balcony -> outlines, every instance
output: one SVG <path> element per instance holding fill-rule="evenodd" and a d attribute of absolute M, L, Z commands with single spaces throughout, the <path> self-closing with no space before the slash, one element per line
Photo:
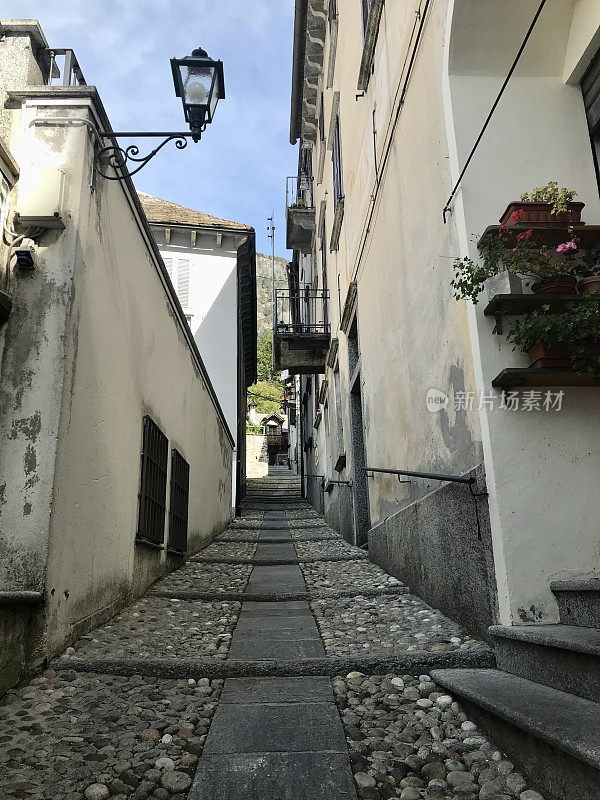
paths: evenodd
<path fill-rule="evenodd" d="M 283 450 L 287 449 L 288 439 L 287 433 L 275 434 L 271 434 L 267 432 L 267 446 L 269 450 Z"/>
<path fill-rule="evenodd" d="M 292 176 L 287 178 L 286 189 L 286 244 L 288 249 L 297 250 L 305 254 L 312 253 L 312 245 L 315 228 L 315 212 L 313 194 L 313 178 L 305 175 L 298 178 Z"/>
<path fill-rule="evenodd" d="M 314 289 L 308 286 L 295 289 L 277 289 L 275 299 L 275 326 L 273 338 L 275 369 L 280 370 L 287 369 L 292 374 L 320 374 L 325 372 L 326 358 L 330 341 L 330 328 L 328 320 L 328 312 L 329 294 L 327 290 Z"/>

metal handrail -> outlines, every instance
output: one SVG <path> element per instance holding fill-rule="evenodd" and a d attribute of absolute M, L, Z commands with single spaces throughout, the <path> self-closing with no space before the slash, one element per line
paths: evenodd
<path fill-rule="evenodd" d="M 392 474 L 398 477 L 399 482 L 411 483 L 408 481 L 401 481 L 400 477 L 414 477 L 440 481 L 457 483 L 467 485 L 473 500 L 477 526 L 477 536 L 479 541 L 482 541 L 481 524 L 477 502 L 477 498 L 483 498 L 488 496 L 488 492 L 475 492 L 474 487 L 477 483 L 477 479 L 473 476 L 468 477 L 435 473 L 430 473 L 413 471 L 385 469 L 366 467 L 361 470 L 368 477 L 374 477 L 374 473 Z"/>
<path fill-rule="evenodd" d="M 369 478 L 369 473 L 374 473 L 393 474 L 398 476 L 402 476 L 422 478 L 434 480 L 445 481 L 471 485 L 477 482 L 476 478 L 442 474 L 438 473 L 430 473 L 413 471 L 385 469 L 379 468 L 366 467 L 361 469 Z"/>
<path fill-rule="evenodd" d="M 82 85 L 86 85 L 85 79 L 73 50 L 69 48 L 49 48 L 47 51 L 50 58 L 50 66 L 47 84 L 52 85 L 54 78 L 60 78 L 63 86 Z M 61 71 L 56 61 L 56 56 L 64 56 L 63 70 Z"/>

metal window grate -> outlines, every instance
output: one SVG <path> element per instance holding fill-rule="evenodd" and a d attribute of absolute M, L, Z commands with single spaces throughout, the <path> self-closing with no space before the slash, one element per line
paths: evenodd
<path fill-rule="evenodd" d="M 171 467 L 170 496 L 169 529 L 168 548 L 184 554 L 187 549 L 187 542 L 189 495 L 189 464 L 175 448 L 172 452 Z"/>
<path fill-rule="evenodd" d="M 167 438 L 150 417 L 145 415 L 143 422 L 143 439 L 141 463 L 141 477 L 139 497 L 139 506 L 137 539 L 158 546 L 162 546 L 164 541 L 168 447 L 168 442 Z"/>

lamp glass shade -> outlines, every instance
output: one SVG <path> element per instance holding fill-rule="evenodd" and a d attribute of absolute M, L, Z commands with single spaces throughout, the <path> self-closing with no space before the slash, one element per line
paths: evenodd
<path fill-rule="evenodd" d="M 212 97 L 214 90 L 214 86 L 215 66 L 207 66 L 184 63 L 180 65 L 181 79 L 183 90 L 185 104 L 191 107 L 201 107 L 208 110 L 214 108 L 212 101 Z"/>

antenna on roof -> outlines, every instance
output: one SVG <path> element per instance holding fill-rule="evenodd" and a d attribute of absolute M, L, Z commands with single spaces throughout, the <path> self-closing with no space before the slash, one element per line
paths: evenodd
<path fill-rule="evenodd" d="M 276 307 L 275 284 L 275 232 L 276 228 L 273 223 L 274 219 L 274 212 L 273 210 L 271 216 L 267 218 L 268 223 L 267 228 L 268 236 L 271 240 L 272 248 L 272 297 L 273 319 L 273 332 L 276 328 Z M 274 348 L 272 348 L 273 352 L 273 368 L 274 366 Z"/>

